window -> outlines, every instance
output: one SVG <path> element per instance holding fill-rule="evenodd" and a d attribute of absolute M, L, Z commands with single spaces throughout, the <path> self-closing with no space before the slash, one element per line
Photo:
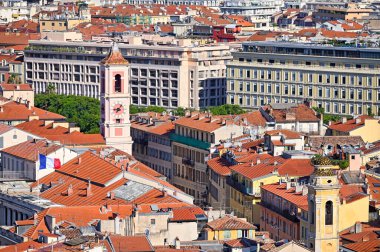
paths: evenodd
<path fill-rule="evenodd" d="M 151 219 L 151 221 L 150 219 L 151 225 L 155 225 L 155 219 Z"/>
<path fill-rule="evenodd" d="M 332 201 L 327 201 L 325 205 L 325 225 L 332 225 L 333 223 L 333 205 Z"/>
<path fill-rule="evenodd" d="M 230 239 L 231 237 L 231 231 L 227 230 L 224 230 L 223 234 L 224 232 L 224 239 Z"/>
<path fill-rule="evenodd" d="M 118 74 L 116 75 L 115 76 L 115 84 L 114 89 L 115 93 L 120 93 L 121 91 L 121 76 L 122 75 Z"/>

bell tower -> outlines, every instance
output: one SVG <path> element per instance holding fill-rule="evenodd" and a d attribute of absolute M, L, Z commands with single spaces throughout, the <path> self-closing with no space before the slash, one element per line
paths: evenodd
<path fill-rule="evenodd" d="M 105 139 L 107 145 L 121 150 L 127 152 L 128 154 L 132 154 L 132 144 L 133 142 L 130 133 L 129 107 L 130 103 L 129 72 L 130 70 L 129 63 L 122 55 L 115 41 L 107 57 L 102 60 L 100 69 L 101 81 L 101 92 L 100 96 L 101 110 L 101 133 Z"/>
<path fill-rule="evenodd" d="M 339 250 L 339 216 L 340 198 L 339 194 L 341 186 L 338 179 L 337 175 L 335 174 L 336 168 L 332 165 L 330 160 L 326 157 L 321 157 L 320 160 L 315 160 L 315 171 L 311 178 L 310 184 L 308 186 L 308 227 L 309 233 L 307 242 L 307 246 L 315 251 L 338 252 Z"/>

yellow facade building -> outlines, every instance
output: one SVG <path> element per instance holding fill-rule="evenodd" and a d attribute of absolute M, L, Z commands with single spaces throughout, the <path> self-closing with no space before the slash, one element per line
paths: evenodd
<path fill-rule="evenodd" d="M 201 237 L 206 240 L 229 240 L 241 238 L 245 238 L 254 239 L 255 235 L 256 226 L 248 222 L 244 219 L 229 215 L 225 215 L 224 217 L 217 219 L 207 223 L 204 227 L 201 232 Z"/>
<path fill-rule="evenodd" d="M 230 189 L 230 209 L 239 217 L 243 217 L 255 224 L 260 224 L 260 209 L 259 203 L 261 199 L 261 186 L 278 182 L 282 177 L 286 177 L 290 180 L 294 180 L 300 177 L 309 176 L 313 171 L 313 167 L 308 159 L 285 159 L 279 156 L 275 157 L 268 154 L 251 154 L 237 160 L 240 164 L 230 167 L 232 171 L 232 174 L 228 180 L 227 183 Z"/>
<path fill-rule="evenodd" d="M 369 218 L 369 196 L 363 190 L 361 186 L 355 185 L 342 185 L 339 180 L 334 171 L 335 167 L 328 165 L 317 165 L 315 172 L 311 177 L 311 181 L 308 187 L 308 212 L 300 214 L 307 218 L 301 218 L 301 238 L 309 248 L 319 251 L 334 252 L 339 251 L 339 232 L 355 225 L 356 222 L 368 222 Z"/>
<path fill-rule="evenodd" d="M 363 115 L 364 116 L 359 116 L 350 120 L 343 118 L 340 122 L 332 123 L 328 129 L 327 134 L 334 136 L 358 136 L 362 137 L 363 141 L 366 142 L 372 143 L 380 140 L 380 125 L 379 120 L 372 117 Z"/>

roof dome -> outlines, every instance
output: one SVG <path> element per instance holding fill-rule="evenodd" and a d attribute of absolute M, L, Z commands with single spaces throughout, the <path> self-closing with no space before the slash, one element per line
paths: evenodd
<path fill-rule="evenodd" d="M 104 58 L 101 62 L 102 64 L 107 65 L 126 65 L 130 63 L 125 59 L 120 51 L 118 46 L 116 42 L 113 42 L 112 48 L 106 58 Z"/>

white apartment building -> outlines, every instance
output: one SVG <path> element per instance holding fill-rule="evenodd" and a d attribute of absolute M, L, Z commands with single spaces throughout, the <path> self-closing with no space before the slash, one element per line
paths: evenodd
<path fill-rule="evenodd" d="M 379 75 L 380 63 L 380 50 L 376 48 L 365 48 L 337 47 L 317 44 L 303 43 L 273 42 L 248 42 L 243 44 L 243 51 L 233 53 L 234 59 L 228 66 L 227 89 L 227 103 L 239 105 L 246 108 L 258 107 L 274 103 L 303 103 L 307 101 L 311 106 L 322 107 L 329 114 L 357 115 L 366 114 L 370 112 L 376 115 L 380 115 L 380 79 Z"/>
<path fill-rule="evenodd" d="M 227 0 L 222 3 L 220 9 L 223 13 L 227 14 L 236 15 L 241 15 L 248 16 L 251 23 L 255 24 L 255 28 L 262 30 L 266 30 L 271 28 L 270 25 L 272 15 L 280 10 L 284 5 L 284 0 L 266 0 L 262 1 L 258 0 Z"/>
<path fill-rule="evenodd" d="M 61 164 L 62 165 L 79 155 L 77 153 L 63 146 L 59 145 L 40 139 L 31 139 L 19 144 L 6 148 L 1 151 L 1 171 L 0 169 L 1 179 L 12 180 L 16 180 L 35 181 L 55 171 L 54 168 L 39 169 L 40 165 L 39 154 L 45 155 L 46 157 L 59 159 Z"/>
<path fill-rule="evenodd" d="M 189 40 L 172 40 L 163 44 L 158 44 L 154 37 L 144 39 L 140 37 L 129 37 L 118 44 L 123 55 L 130 63 L 130 80 L 132 104 L 140 106 L 154 105 L 169 108 L 183 107 L 188 108 L 197 108 L 220 105 L 225 103 L 225 92 L 226 64 L 232 57 L 228 46 L 216 44 L 204 45 L 195 45 Z M 36 93 L 44 92 L 50 83 L 56 87 L 57 94 L 80 95 L 98 98 L 100 93 L 99 86 L 99 63 L 109 51 L 111 43 L 107 42 L 70 42 L 38 40 L 40 41 L 30 41 L 30 47 L 25 50 L 25 79 L 28 84 L 32 84 Z"/>

